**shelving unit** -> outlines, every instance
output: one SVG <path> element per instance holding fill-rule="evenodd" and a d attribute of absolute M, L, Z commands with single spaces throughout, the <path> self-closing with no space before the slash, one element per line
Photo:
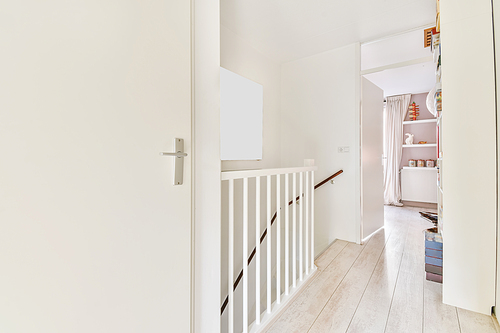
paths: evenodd
<path fill-rule="evenodd" d="M 438 121 L 427 109 L 425 103 L 427 94 L 417 94 L 412 96 L 412 100 L 420 105 L 420 117 L 425 119 L 409 120 L 403 121 L 403 133 L 409 133 L 414 134 L 414 144 L 411 145 L 403 144 L 403 161 L 404 165 L 401 170 L 402 201 L 407 201 L 427 203 L 438 203 L 436 181 L 438 169 L 435 167 L 430 168 L 424 167 L 408 167 L 408 159 L 437 160 L 436 126 Z M 420 140 L 429 142 L 425 144 L 418 144 Z"/>
<path fill-rule="evenodd" d="M 433 147 L 437 147 L 437 144 L 435 143 L 430 143 L 426 144 L 419 144 L 407 145 L 403 145 L 403 148 L 420 148 Z"/>

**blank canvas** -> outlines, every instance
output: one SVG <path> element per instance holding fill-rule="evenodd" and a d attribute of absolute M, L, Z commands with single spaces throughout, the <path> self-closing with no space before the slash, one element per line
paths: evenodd
<path fill-rule="evenodd" d="M 221 107 L 220 111 L 221 125 L 221 160 L 258 160 L 262 159 L 263 108 L 263 86 L 259 84 L 221 67 L 220 72 Z"/>

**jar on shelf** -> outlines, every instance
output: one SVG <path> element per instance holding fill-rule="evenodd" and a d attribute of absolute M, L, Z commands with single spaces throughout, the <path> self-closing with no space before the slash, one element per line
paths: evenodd
<path fill-rule="evenodd" d="M 409 163 L 409 167 L 416 167 L 416 160 L 412 159 L 411 159 L 407 162 Z"/>
<path fill-rule="evenodd" d="M 434 160 L 427 160 L 426 163 L 426 167 L 430 168 L 434 168 L 435 164 Z"/>
<path fill-rule="evenodd" d="M 425 161 L 421 159 L 420 158 L 417 162 L 417 167 L 425 167 Z"/>

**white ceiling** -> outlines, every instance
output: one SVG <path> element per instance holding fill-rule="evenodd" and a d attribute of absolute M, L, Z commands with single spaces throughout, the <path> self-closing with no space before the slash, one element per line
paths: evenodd
<path fill-rule="evenodd" d="M 384 96 L 390 96 L 410 93 L 414 94 L 428 92 L 435 86 L 436 79 L 435 76 L 435 65 L 431 62 L 397 68 L 369 74 L 363 76 L 379 87 L 384 90 Z"/>
<path fill-rule="evenodd" d="M 430 47 L 424 48 L 424 29 L 421 28 L 394 36 L 373 42 L 364 44 L 361 47 L 361 70 L 365 70 L 406 62 L 413 60 L 420 59 L 432 56 L 431 49 Z"/>
<path fill-rule="evenodd" d="M 245 40 L 253 47 L 262 53 L 279 62 L 285 62 L 312 55 L 356 42 L 368 41 L 430 24 L 435 20 L 436 0 L 314 0 L 310 1 L 288 0 L 254 0 L 250 1 L 236 0 L 221 0 L 221 24 L 234 33 Z"/>
<path fill-rule="evenodd" d="M 416 59 L 420 60 L 429 58 L 429 61 L 397 68 L 388 69 L 363 76 L 384 90 L 384 96 L 389 96 L 409 93 L 416 94 L 430 91 L 435 85 L 435 66 L 432 61 L 431 47 L 424 48 L 424 35 L 422 29 L 408 32 L 380 40 L 372 43 L 368 43 L 361 46 L 361 68 L 365 70 L 370 69 L 380 69 L 388 65 L 410 63 Z"/>

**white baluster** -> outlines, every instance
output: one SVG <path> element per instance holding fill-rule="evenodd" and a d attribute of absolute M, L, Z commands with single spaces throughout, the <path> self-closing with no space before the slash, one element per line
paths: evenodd
<path fill-rule="evenodd" d="M 228 199 L 229 199 L 228 218 L 229 223 L 228 230 L 228 296 L 228 332 L 233 333 L 234 329 L 234 297 L 233 293 L 234 271 L 234 208 L 234 180 L 230 178 L 229 182 Z"/>
<path fill-rule="evenodd" d="M 267 312 L 271 314 L 271 256 L 272 245 L 271 232 L 271 177 L 269 174 L 267 177 Z"/>
<path fill-rule="evenodd" d="M 276 198 L 277 202 L 276 209 L 277 210 L 276 217 L 276 232 L 277 236 L 276 245 L 276 303 L 279 304 L 281 303 L 281 257 L 280 259 L 281 253 L 281 245 L 280 241 L 281 241 L 280 237 L 281 233 L 281 202 L 280 198 L 281 188 L 281 175 L 277 174 L 276 177 Z"/>
<path fill-rule="evenodd" d="M 311 171 L 311 269 L 314 269 L 314 254 L 315 250 L 314 245 L 314 236 L 315 238 L 314 231 L 314 227 L 315 223 L 314 216 L 315 211 L 314 196 L 314 190 L 315 192 L 314 185 L 314 171 Z"/>
<path fill-rule="evenodd" d="M 248 178 L 244 178 L 243 181 L 243 333 L 248 333 Z"/>
<path fill-rule="evenodd" d="M 256 176 L 256 219 L 255 228 L 256 250 L 256 293 L 255 297 L 256 311 L 256 325 L 260 324 L 261 320 L 260 315 L 260 267 L 261 263 L 260 252 L 260 176 Z"/>
<path fill-rule="evenodd" d="M 306 275 L 310 274 L 309 273 L 309 172 L 305 172 L 305 263 Z"/>
<path fill-rule="evenodd" d="M 293 202 L 292 206 L 293 216 L 292 239 L 292 279 L 294 289 L 296 286 L 297 277 L 296 274 L 297 270 L 296 263 L 297 260 L 296 255 L 297 249 L 296 245 L 297 241 L 296 232 L 296 227 L 297 204 L 297 198 L 296 179 L 297 174 L 293 172 L 293 183 L 292 188 L 293 192 L 292 196 Z"/>
<path fill-rule="evenodd" d="M 303 279 L 303 208 L 304 204 L 303 189 L 303 172 L 300 172 L 299 190 L 300 196 L 300 200 L 301 200 L 299 208 L 299 278 L 301 282 Z"/>
<path fill-rule="evenodd" d="M 285 232 L 285 295 L 289 295 L 289 204 L 288 206 L 289 200 L 289 175 L 288 172 L 285 176 Z"/>

